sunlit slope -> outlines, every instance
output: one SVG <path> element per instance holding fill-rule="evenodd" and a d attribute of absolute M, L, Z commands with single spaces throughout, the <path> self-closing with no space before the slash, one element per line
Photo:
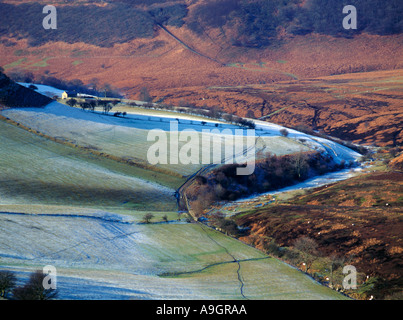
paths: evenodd
<path fill-rule="evenodd" d="M 3 111 L 3 115 L 34 130 L 54 138 L 72 143 L 104 154 L 111 155 L 120 159 L 130 161 L 135 165 L 142 166 L 152 170 L 157 168 L 174 175 L 185 176 L 190 175 L 212 161 L 203 161 L 203 155 L 208 154 L 213 160 L 213 145 L 216 137 L 222 146 L 217 157 L 222 163 L 229 157 L 224 152 L 224 147 L 227 143 L 233 150 L 236 144 L 247 146 L 245 139 L 246 131 L 236 138 L 232 135 L 239 127 L 232 125 L 221 125 L 217 127 L 211 122 L 204 125 L 201 120 L 197 121 L 180 119 L 178 124 L 173 116 L 167 117 L 159 116 L 133 115 L 122 118 L 84 111 L 54 102 L 42 109 L 35 108 L 11 109 Z M 188 154 L 181 154 L 182 147 L 186 144 L 194 149 L 190 152 L 195 157 L 194 161 L 187 160 Z M 156 142 L 162 147 L 155 150 L 150 155 L 158 154 L 158 163 L 153 163 L 148 152 L 153 145 L 157 147 Z M 285 145 L 291 144 L 287 142 L 278 147 L 275 142 L 270 150 L 282 153 L 286 150 Z M 198 133 L 194 140 L 186 136 L 185 130 Z M 225 140 L 225 129 L 230 135 L 230 140 Z M 299 148 L 287 148 L 293 151 L 298 151 L 301 145 L 294 143 Z M 205 139 L 210 139 L 210 143 L 204 144 Z M 162 133 L 165 141 L 158 138 Z M 174 152 L 178 155 L 172 158 Z M 204 129 L 207 133 L 201 134 Z M 149 132 L 154 131 L 154 135 Z"/>
<path fill-rule="evenodd" d="M 338 161 L 354 161 L 359 155 L 346 148 L 329 141 L 322 140 L 291 130 L 289 137 L 283 137 L 281 133 L 283 127 L 260 121 L 256 121 L 256 131 L 252 134 L 256 138 L 248 140 L 247 136 L 250 132 L 235 125 L 208 121 L 194 120 L 192 116 L 188 118 L 176 118 L 172 113 L 162 114 L 134 114 L 128 113 L 125 118 L 85 111 L 54 102 L 43 108 L 19 108 L 3 110 L 2 115 L 33 130 L 54 138 L 94 151 L 97 155 L 106 156 L 111 156 L 115 159 L 152 171 L 163 172 L 173 176 L 184 177 L 189 176 L 207 164 L 216 163 L 229 163 L 233 162 L 244 163 L 257 155 L 263 155 L 269 153 L 280 155 L 289 154 L 301 151 L 320 150 L 328 153 Z M 342 154 L 337 150 L 343 150 Z"/>

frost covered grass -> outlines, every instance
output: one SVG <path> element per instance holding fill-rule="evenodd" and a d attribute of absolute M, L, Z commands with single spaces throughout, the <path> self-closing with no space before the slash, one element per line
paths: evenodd
<path fill-rule="evenodd" d="M 255 249 L 215 231 L 196 224 L 139 224 L 127 217 L 113 214 L 79 216 L 67 215 L 32 215 L 9 213 L 0 213 L 0 268 L 19 271 L 19 277 L 26 277 L 24 272 L 50 264 L 57 267 L 59 299 L 235 299 L 242 299 L 238 272 L 243 282 L 243 292 L 246 297 L 260 299 L 264 298 L 319 299 L 338 299 L 342 297 L 333 291 L 322 287 L 287 265 L 269 257 Z M 235 260 L 240 260 L 240 270 Z"/>
<path fill-rule="evenodd" d="M 132 210 L 161 210 L 170 211 L 176 209 L 173 197 L 174 189 L 158 183 L 158 176 L 143 172 L 143 179 L 127 172 L 119 172 L 119 166 L 107 165 L 94 159 L 85 158 L 79 151 L 34 135 L 4 122 L 0 122 L 0 128 L 2 135 L 0 142 L 0 167 L 2 173 L 0 179 L 0 205 L 24 205 L 29 206 L 38 205 L 81 206 L 92 208 L 104 208 L 117 207 Z M 175 184 L 180 183 L 179 179 Z"/>
<path fill-rule="evenodd" d="M 184 179 L 154 171 L 133 167 L 98 157 L 79 149 L 56 143 L 0 120 L 0 269 L 16 270 L 20 280 L 27 277 L 27 272 L 51 264 L 58 269 L 60 299 L 241 299 L 245 297 L 256 299 L 274 298 L 299 299 L 338 299 L 342 296 L 308 279 L 305 275 L 249 246 L 199 224 L 177 222 L 176 203 L 172 193 L 183 183 Z M 151 118 L 147 115 L 125 119 L 87 112 L 55 103 L 41 109 L 11 109 L 1 112 L 4 116 L 49 136 L 62 138 L 93 150 L 123 157 L 143 159 L 148 147 L 152 142 L 147 141 L 147 131 L 156 128 L 168 131 L 170 118 Z M 272 126 L 258 132 L 261 137 L 257 142 L 259 149 L 280 154 L 296 152 L 309 147 L 291 138 L 281 137 L 278 127 Z M 193 128 L 199 132 L 209 126 L 184 118 L 179 125 L 179 129 Z M 184 175 L 194 173 L 198 166 L 185 167 L 179 164 L 174 169 Z M 144 213 L 154 213 L 154 218 L 150 224 L 141 223 Z M 164 214 L 168 216 L 169 223 L 161 222 Z"/>
<path fill-rule="evenodd" d="M 189 147 L 195 147 L 199 152 L 199 162 L 189 164 L 168 162 L 167 164 L 159 163 L 153 167 L 178 175 L 188 176 L 200 169 L 206 163 L 202 163 L 203 154 L 212 154 L 213 142 L 207 146 L 203 146 L 202 142 L 208 135 L 212 140 L 219 137 L 222 151 L 227 143 L 225 130 L 229 133 L 241 128 L 235 125 L 196 120 L 191 116 L 181 115 L 180 119 L 169 113 L 163 114 L 129 114 L 124 118 L 105 115 L 98 112 L 93 113 L 54 102 L 43 108 L 17 108 L 2 111 L 2 115 L 48 136 L 104 154 L 113 156 L 120 159 L 152 168 L 147 152 L 157 141 L 147 138 L 151 130 L 161 130 L 166 133 L 167 141 L 171 143 L 172 134 L 192 130 L 199 133 L 198 141 L 174 141 L 172 145 L 179 151 L 185 144 Z M 336 161 L 355 161 L 359 155 L 351 150 L 328 140 L 310 136 L 290 129 L 288 137 L 283 137 L 280 132 L 283 127 L 265 122 L 256 120 L 256 150 L 263 154 L 268 152 L 278 155 L 290 154 L 301 151 L 316 150 L 327 152 L 334 157 Z M 233 147 L 243 141 L 243 137 L 235 137 L 229 146 Z M 171 122 L 179 119 L 177 131 L 171 131 Z M 172 150 L 168 147 L 164 154 L 169 160 Z M 211 134 L 204 134 L 202 130 L 210 130 Z M 221 156 L 224 163 L 225 156 Z M 246 129 L 243 134 L 246 138 Z"/>
<path fill-rule="evenodd" d="M 62 94 L 64 91 L 65 90 L 58 89 L 50 86 L 39 84 L 35 84 L 34 85 L 37 89 L 34 90 L 37 91 L 37 92 L 52 98 L 55 96 L 61 98 Z M 27 83 L 19 82 L 19 84 L 25 87 L 28 87 L 34 84 L 29 83 Z"/>

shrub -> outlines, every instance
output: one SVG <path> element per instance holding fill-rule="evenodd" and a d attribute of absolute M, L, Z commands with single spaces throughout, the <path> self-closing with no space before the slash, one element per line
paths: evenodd
<path fill-rule="evenodd" d="M 280 246 L 277 245 L 274 241 L 274 240 L 269 241 L 271 242 L 263 242 L 263 249 L 268 253 L 275 256 L 280 257 L 283 255 L 283 251 L 282 251 Z"/>
<path fill-rule="evenodd" d="M 294 248 L 300 252 L 302 256 L 303 262 L 304 262 L 306 266 L 306 270 L 304 271 L 308 272 L 311 267 L 313 262 L 317 259 L 319 253 L 318 250 L 318 245 L 316 241 L 315 240 L 305 236 L 302 236 L 296 240 L 294 244 Z"/>
<path fill-rule="evenodd" d="M 287 137 L 289 134 L 288 130 L 284 128 L 280 130 L 280 134 L 285 137 Z"/>
<path fill-rule="evenodd" d="M 241 232 L 238 227 L 236 223 L 232 219 L 224 218 L 219 218 L 217 222 L 217 227 L 221 229 L 232 236 L 234 236 L 236 237 L 241 235 Z"/>
<path fill-rule="evenodd" d="M 143 217 L 144 222 L 148 224 L 148 223 L 152 222 L 151 221 L 154 217 L 155 216 L 151 213 L 146 213 Z"/>
<path fill-rule="evenodd" d="M 30 275 L 29 282 L 22 287 L 18 287 L 13 290 L 13 297 L 18 300 L 48 300 L 52 299 L 56 297 L 58 293 L 56 289 L 44 289 L 43 282 L 46 276 L 40 269 Z"/>

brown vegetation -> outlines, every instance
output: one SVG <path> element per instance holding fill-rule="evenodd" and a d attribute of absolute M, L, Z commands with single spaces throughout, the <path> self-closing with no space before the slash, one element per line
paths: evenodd
<path fill-rule="evenodd" d="M 400 154 L 400 155 L 391 160 L 389 164 L 391 168 L 396 170 L 403 171 L 403 153 Z"/>
<path fill-rule="evenodd" d="M 174 105 L 186 103 L 201 107 L 219 106 L 221 110 L 243 117 L 261 118 L 290 127 L 302 124 L 316 130 L 358 143 L 377 144 L 381 146 L 401 144 L 403 140 L 401 108 L 402 46 L 402 35 L 378 35 L 360 34 L 348 39 L 317 34 L 297 35 L 288 35 L 279 39 L 268 48 L 246 48 L 232 45 L 215 27 L 204 30 L 203 34 L 194 33 L 186 24 L 180 27 L 166 25 L 166 31 L 158 27 L 151 38 L 134 39 L 108 47 L 102 47 L 86 43 L 49 42 L 33 47 L 24 39 L 9 38 L 3 35 L 0 40 L 0 62 L 7 74 L 17 71 L 33 73 L 34 81 L 44 76 L 84 83 L 92 87 L 101 88 L 110 83 L 128 98 L 140 98 L 146 91 L 148 98 Z M 197 7 L 190 6 L 189 18 Z"/>
<path fill-rule="evenodd" d="M 401 4 L 397 1 L 388 1 L 385 5 L 375 1 L 360 2 L 360 11 L 364 10 L 357 32 L 346 32 L 341 29 L 342 10 L 334 11 L 341 1 L 324 1 L 314 10 L 303 1 L 239 1 L 235 0 L 187 2 L 180 0 L 163 4 L 160 0 L 93 2 L 89 3 L 52 1 L 60 10 L 59 28 L 57 32 L 45 31 L 33 17 L 41 6 L 40 1 L 17 1 L 23 6 L 9 6 L 17 2 L 10 0 L 2 4 L 6 13 L 3 32 L 0 38 L 0 65 L 9 73 L 20 71 L 32 73 L 35 81 L 44 76 L 82 83 L 100 89 L 110 83 L 129 98 L 141 97 L 178 105 L 181 100 L 201 107 L 219 106 L 223 111 L 243 117 L 261 117 L 286 126 L 305 125 L 338 137 L 360 143 L 387 145 L 402 144 L 401 81 L 403 64 L 402 55 L 402 36 L 399 32 L 399 20 L 396 16 Z M 111 15 L 121 15 L 119 19 L 110 19 Z M 372 15 L 383 15 L 375 20 Z M 339 13 L 329 15 L 327 11 Z M 22 18 L 26 23 L 18 23 Z M 248 23 L 241 23 L 247 18 Z"/>
<path fill-rule="evenodd" d="M 231 164 L 223 165 L 210 171 L 206 176 L 197 176 L 191 184 L 186 187 L 186 196 L 191 208 L 199 218 L 215 201 L 232 201 L 252 194 L 256 194 L 278 189 L 304 180 L 313 175 L 321 174 L 344 167 L 346 164 L 339 165 L 334 163 L 330 157 L 325 156 L 318 152 L 300 152 L 295 154 L 280 156 L 268 154 L 266 157 L 255 162 L 255 171 L 250 175 L 237 175 L 237 168 L 244 166 L 239 164 Z"/>
<path fill-rule="evenodd" d="M 239 238 L 264 250 L 276 248 L 278 256 L 281 251 L 280 247 L 298 247 L 298 239 L 305 237 L 312 239 L 317 243 L 317 254 L 311 256 L 330 257 L 335 254 L 356 267 L 359 272 L 374 278 L 374 286 L 367 294 L 367 299 L 372 293 L 378 300 L 402 291 L 403 285 L 402 280 L 403 240 L 400 233 L 403 227 L 402 205 L 403 174 L 394 172 L 376 172 L 315 189 L 307 195 L 298 196 L 285 204 L 271 205 L 236 216 L 234 220 L 238 225 L 250 228 L 249 235 Z M 287 257 L 282 257 L 288 260 L 293 258 Z"/>
<path fill-rule="evenodd" d="M 194 101 L 196 105 L 220 105 L 223 111 L 242 116 L 250 115 L 252 111 L 255 118 L 265 120 L 301 130 L 316 130 L 346 140 L 363 144 L 373 144 L 381 146 L 394 146 L 402 144 L 403 140 L 401 102 L 403 97 L 402 88 L 400 82 L 403 76 L 402 70 L 396 70 L 331 76 L 307 80 L 279 81 L 273 84 L 233 87 L 189 88 L 185 90 L 176 90 L 174 94 L 170 94 L 170 101 L 174 102 L 178 99 L 186 99 L 190 101 Z"/>

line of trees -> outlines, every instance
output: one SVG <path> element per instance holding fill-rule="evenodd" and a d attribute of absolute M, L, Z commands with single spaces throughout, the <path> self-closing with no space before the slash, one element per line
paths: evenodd
<path fill-rule="evenodd" d="M 151 109 L 157 109 L 169 111 L 174 111 L 187 114 L 200 116 L 216 120 L 223 121 L 227 122 L 231 124 L 237 125 L 251 129 L 255 129 L 255 123 L 251 120 L 223 112 L 218 106 L 214 106 L 208 107 L 209 106 L 198 107 L 192 104 L 188 103 L 184 101 L 180 101 L 177 107 L 173 106 L 173 105 L 161 103 L 162 104 L 153 104 L 149 99 L 148 103 L 141 105 L 142 108 Z M 140 97 L 150 97 L 147 90 L 142 89 L 140 93 Z M 139 106 L 135 102 L 131 102 L 127 104 L 133 106 Z"/>
<path fill-rule="evenodd" d="M 67 104 L 72 107 L 79 106 L 83 111 L 88 110 L 94 112 L 96 107 L 101 108 L 105 114 L 108 114 L 112 109 L 115 106 L 120 102 L 119 100 L 115 100 L 107 101 L 109 100 L 91 99 L 86 99 L 83 101 L 79 101 L 73 98 L 66 100 Z M 119 115 L 125 116 L 126 112 L 122 113 L 116 113 L 113 115 L 117 116 L 121 116 Z"/>
<path fill-rule="evenodd" d="M 31 274 L 27 283 L 22 286 L 16 286 L 17 279 L 14 273 L 10 271 L 0 271 L 0 297 L 9 299 L 22 300 L 50 300 L 56 298 L 58 293 L 57 289 L 44 289 L 43 282 L 46 276 L 41 270 L 37 270 Z"/>
<path fill-rule="evenodd" d="M 280 156 L 269 154 L 263 159 L 256 162 L 254 173 L 248 176 L 238 175 L 236 173 L 237 168 L 244 166 L 241 164 L 231 164 L 223 165 L 215 169 L 205 177 L 196 177 L 192 186 L 187 189 L 187 196 L 197 216 L 201 216 L 205 210 L 217 201 L 233 201 L 249 195 L 262 193 L 282 188 L 305 180 L 312 176 L 344 168 L 346 165 L 344 162 L 340 164 L 335 163 L 331 156 L 316 152 L 299 152 L 295 154 Z"/>
<path fill-rule="evenodd" d="M 146 213 L 143 217 L 143 223 L 148 224 L 152 223 L 151 220 L 155 218 L 155 215 L 151 213 Z M 167 214 L 165 214 L 161 217 L 161 221 L 165 223 L 169 223 L 169 222 Z M 178 222 L 181 219 L 180 216 L 182 214 L 178 213 Z"/>
<path fill-rule="evenodd" d="M 66 80 L 57 78 L 49 75 L 49 70 L 45 70 L 43 75 L 39 76 L 35 76 L 32 72 L 18 68 L 15 68 L 8 72 L 7 71 L 7 76 L 12 80 L 16 82 L 33 83 L 47 85 L 59 89 L 69 91 L 74 91 L 79 92 L 85 94 L 96 96 L 106 96 L 112 98 L 121 98 L 122 96 L 117 89 L 108 83 L 100 84 L 98 79 L 96 78 L 91 79 L 88 84 L 85 84 L 79 79 Z"/>

